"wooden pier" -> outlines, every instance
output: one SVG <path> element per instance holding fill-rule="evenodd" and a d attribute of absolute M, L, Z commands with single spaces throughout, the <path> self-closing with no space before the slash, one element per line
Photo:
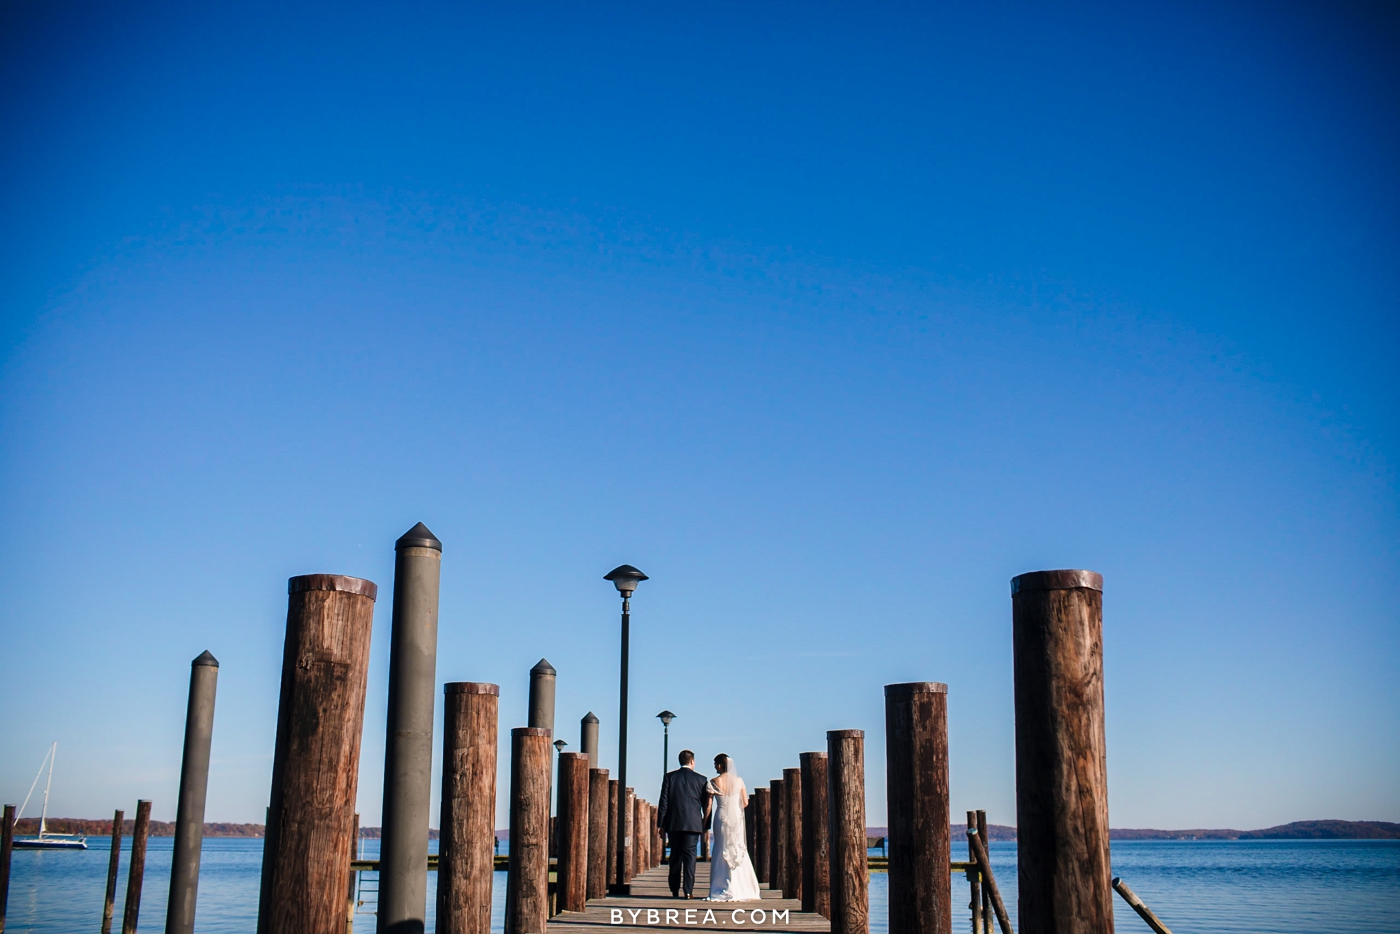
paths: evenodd
<path fill-rule="evenodd" d="M 734 902 L 711 902 L 704 900 L 703 894 L 708 891 L 710 862 L 699 862 L 696 867 L 695 898 L 689 900 L 672 898 L 668 882 L 669 866 L 663 865 L 640 872 L 630 881 L 630 895 L 605 897 L 588 900 L 584 911 L 560 913 L 549 920 L 547 934 L 637 934 L 663 928 L 739 931 L 760 931 L 775 930 L 824 934 L 830 931 L 830 921 L 816 913 L 802 912 L 799 899 L 788 899 L 762 884 L 762 901 Z"/>

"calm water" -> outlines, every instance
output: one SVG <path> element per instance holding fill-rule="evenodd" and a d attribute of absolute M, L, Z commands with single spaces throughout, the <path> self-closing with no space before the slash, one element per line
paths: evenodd
<path fill-rule="evenodd" d="M 1177 934 L 1386 934 L 1400 931 L 1400 841 L 1270 841 L 1220 842 L 1132 841 L 1113 844 L 1114 868 Z M 14 851 L 7 931 L 62 934 L 99 929 L 108 851 L 95 847 L 83 852 Z M 203 934 L 243 934 L 254 930 L 261 857 L 261 839 L 206 839 L 196 929 Z M 163 931 L 172 839 L 150 840 L 140 926 L 144 931 Z M 1015 924 L 1015 843 L 991 843 L 992 865 Z M 871 880 L 872 934 L 886 934 L 887 876 L 874 873 Z M 960 873 L 953 878 L 953 898 L 959 922 L 954 931 L 966 931 L 967 886 Z M 1125 934 L 1148 929 L 1115 895 L 1117 929 Z M 502 930 L 504 873 L 496 873 L 493 932 Z M 356 918 L 356 934 L 372 933 L 374 917 L 363 913 Z M 428 930 L 432 931 L 435 874 L 429 873 Z M 122 873 L 116 909 L 119 929 L 126 879 Z M 366 857 L 377 855 L 377 841 L 367 841 Z M 962 848 L 955 845 L 954 858 L 963 858 Z"/>

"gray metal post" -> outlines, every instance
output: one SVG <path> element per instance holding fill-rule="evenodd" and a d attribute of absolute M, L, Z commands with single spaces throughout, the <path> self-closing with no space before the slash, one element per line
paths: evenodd
<path fill-rule="evenodd" d="M 219 662 L 208 650 L 192 661 L 182 764 L 165 932 L 169 934 L 193 934 L 201 858 L 203 828 L 209 772 L 210 754 Z"/>
<path fill-rule="evenodd" d="M 599 719 L 590 711 L 581 719 L 581 728 L 580 751 L 589 757 L 590 768 L 595 769 L 600 768 L 598 753 L 599 729 Z"/>
<path fill-rule="evenodd" d="M 542 658 L 530 671 L 528 702 L 528 727 L 548 729 L 553 736 L 554 727 L 556 671 L 547 660 Z"/>
<path fill-rule="evenodd" d="M 436 696 L 436 661 L 441 543 L 420 521 L 397 541 L 391 637 L 388 708 L 377 923 L 378 934 L 423 934 L 425 927 L 434 704 Z"/>

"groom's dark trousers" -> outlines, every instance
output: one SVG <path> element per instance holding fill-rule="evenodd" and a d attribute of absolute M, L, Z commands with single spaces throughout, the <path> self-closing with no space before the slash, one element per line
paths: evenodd
<path fill-rule="evenodd" d="M 700 835 L 706 830 L 708 818 L 706 812 L 708 797 L 705 790 L 708 781 L 692 768 L 683 767 L 665 775 L 658 805 L 658 826 L 667 833 L 671 846 L 669 866 L 669 885 L 673 895 L 678 897 L 682 890 L 687 897 L 693 895 L 697 846 Z"/>

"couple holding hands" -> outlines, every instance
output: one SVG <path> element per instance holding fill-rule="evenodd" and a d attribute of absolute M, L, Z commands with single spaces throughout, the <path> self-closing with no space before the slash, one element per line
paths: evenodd
<path fill-rule="evenodd" d="M 679 755 L 680 768 L 665 775 L 658 803 L 658 826 L 666 833 L 670 849 L 669 884 L 673 897 L 693 898 L 697 849 L 701 834 L 713 825 L 709 901 L 746 901 L 761 899 L 759 884 L 747 852 L 745 818 L 748 795 L 744 782 L 734 770 L 733 760 L 723 753 L 714 758 L 716 776 L 708 779 L 694 769 L 695 757 L 691 750 L 682 750 Z"/>

